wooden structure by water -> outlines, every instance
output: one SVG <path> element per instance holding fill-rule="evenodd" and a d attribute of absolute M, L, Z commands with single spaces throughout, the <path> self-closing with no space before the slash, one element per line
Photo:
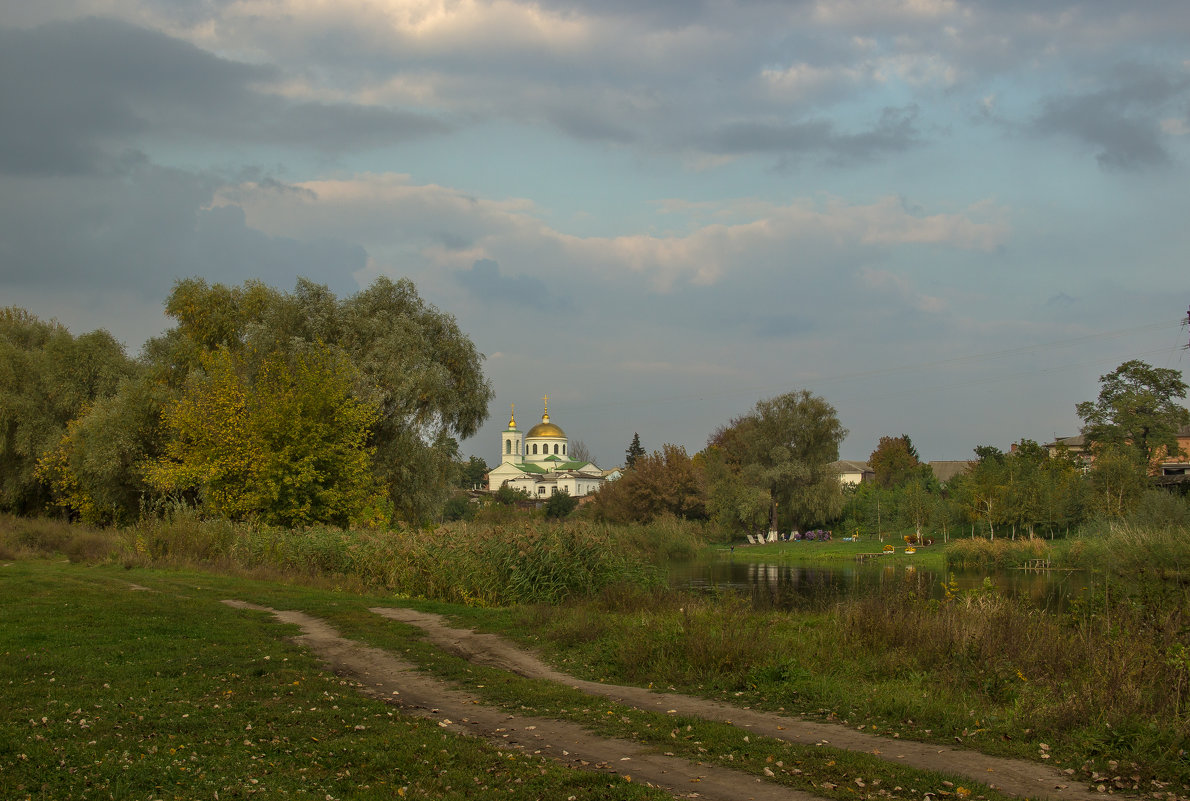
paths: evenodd
<path fill-rule="evenodd" d="M 1021 566 L 1016 568 L 1028 572 L 1040 572 L 1044 571 L 1057 572 L 1078 572 L 1073 568 L 1052 567 L 1051 560 L 1047 559 L 1038 559 L 1028 560 Z"/>

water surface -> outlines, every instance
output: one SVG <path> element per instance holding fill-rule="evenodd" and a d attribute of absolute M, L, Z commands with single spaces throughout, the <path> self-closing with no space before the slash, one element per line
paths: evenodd
<path fill-rule="evenodd" d="M 675 565 L 671 573 L 671 585 L 700 592 L 733 593 L 749 597 L 756 608 L 820 608 L 840 601 L 903 588 L 913 589 L 920 597 L 942 599 L 945 594 L 944 582 L 953 580 L 962 592 L 982 587 L 988 579 L 997 590 L 1011 596 L 1028 598 L 1039 607 L 1055 611 L 1064 608 L 1071 598 L 1079 596 L 1088 586 L 1089 578 L 1082 572 L 1009 570 L 989 571 L 974 569 L 944 570 L 923 569 L 910 564 L 880 564 L 879 560 L 851 564 L 834 562 L 815 565 L 737 561 L 728 558 L 706 563 Z"/>

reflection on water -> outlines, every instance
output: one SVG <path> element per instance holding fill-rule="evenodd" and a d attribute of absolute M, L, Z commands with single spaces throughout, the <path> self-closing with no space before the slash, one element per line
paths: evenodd
<path fill-rule="evenodd" d="M 1013 570 L 990 572 L 970 569 L 946 571 L 920 569 L 913 565 L 860 563 L 855 564 L 799 565 L 724 560 L 707 563 L 675 566 L 671 574 L 671 585 L 701 592 L 729 592 L 748 596 L 756 608 L 823 608 L 839 601 L 876 593 L 911 588 L 918 597 L 942 599 L 945 593 L 944 580 L 954 580 L 960 590 L 977 589 L 989 578 L 998 590 L 1009 595 L 1028 598 L 1039 607 L 1056 611 L 1064 608 L 1070 599 L 1082 593 L 1088 583 L 1085 574 L 1060 571 L 1036 571 Z"/>

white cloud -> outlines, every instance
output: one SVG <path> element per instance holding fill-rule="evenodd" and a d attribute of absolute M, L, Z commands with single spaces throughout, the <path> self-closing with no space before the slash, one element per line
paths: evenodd
<path fill-rule="evenodd" d="M 666 204 L 670 214 L 722 215 L 734 221 L 698 223 L 684 234 L 629 233 L 617 236 L 578 236 L 547 226 L 532 203 L 522 199 L 493 201 L 439 185 L 416 185 L 407 175 L 365 174 L 347 178 L 303 182 L 288 192 L 252 184 L 223 189 L 215 203 L 242 206 L 248 224 L 274 236 L 309 236 L 331 231 L 363 243 L 371 254 L 417 252 L 426 268 L 469 269 L 479 258 L 551 271 L 557 266 L 614 281 L 625 275 L 641 276 L 653 291 L 667 293 L 682 285 L 711 286 L 737 271 L 784 262 L 791 251 L 806 251 L 811 242 L 817 250 L 848 251 L 864 247 L 890 248 L 927 245 L 989 252 L 1005 242 L 1009 232 L 1003 212 L 990 204 L 977 205 L 961 213 L 911 214 L 900 199 L 890 196 L 861 206 L 835 198 L 819 203 L 807 200 L 776 204 L 746 199 L 726 204 Z"/>

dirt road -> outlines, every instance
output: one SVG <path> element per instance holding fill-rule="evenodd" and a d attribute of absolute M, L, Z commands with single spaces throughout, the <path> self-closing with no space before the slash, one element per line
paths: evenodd
<path fill-rule="evenodd" d="M 410 713 L 435 718 L 443 728 L 486 738 L 507 747 L 523 749 L 580 768 L 613 772 L 666 789 L 677 797 L 734 800 L 741 799 L 807 801 L 815 796 L 763 781 L 754 775 L 658 753 L 654 748 L 626 740 L 600 737 L 571 722 L 510 714 L 422 672 L 392 653 L 344 638 L 323 621 L 295 611 L 279 611 L 238 601 L 225 601 L 234 607 L 272 613 L 278 620 L 300 626 L 303 633 L 299 639 L 337 673 L 356 679 L 370 695 L 398 704 Z M 452 627 L 439 615 L 398 608 L 375 608 L 373 612 L 422 629 L 430 641 L 446 651 L 473 662 L 499 668 L 525 677 L 550 680 L 639 709 L 725 722 L 753 733 L 795 743 L 815 744 L 868 753 L 899 764 L 966 776 L 1014 796 L 1082 801 L 1103 797 L 1052 768 L 1030 762 L 991 757 L 976 752 L 866 734 L 841 726 L 741 708 L 686 695 L 586 681 L 559 672 L 500 637 Z"/>

